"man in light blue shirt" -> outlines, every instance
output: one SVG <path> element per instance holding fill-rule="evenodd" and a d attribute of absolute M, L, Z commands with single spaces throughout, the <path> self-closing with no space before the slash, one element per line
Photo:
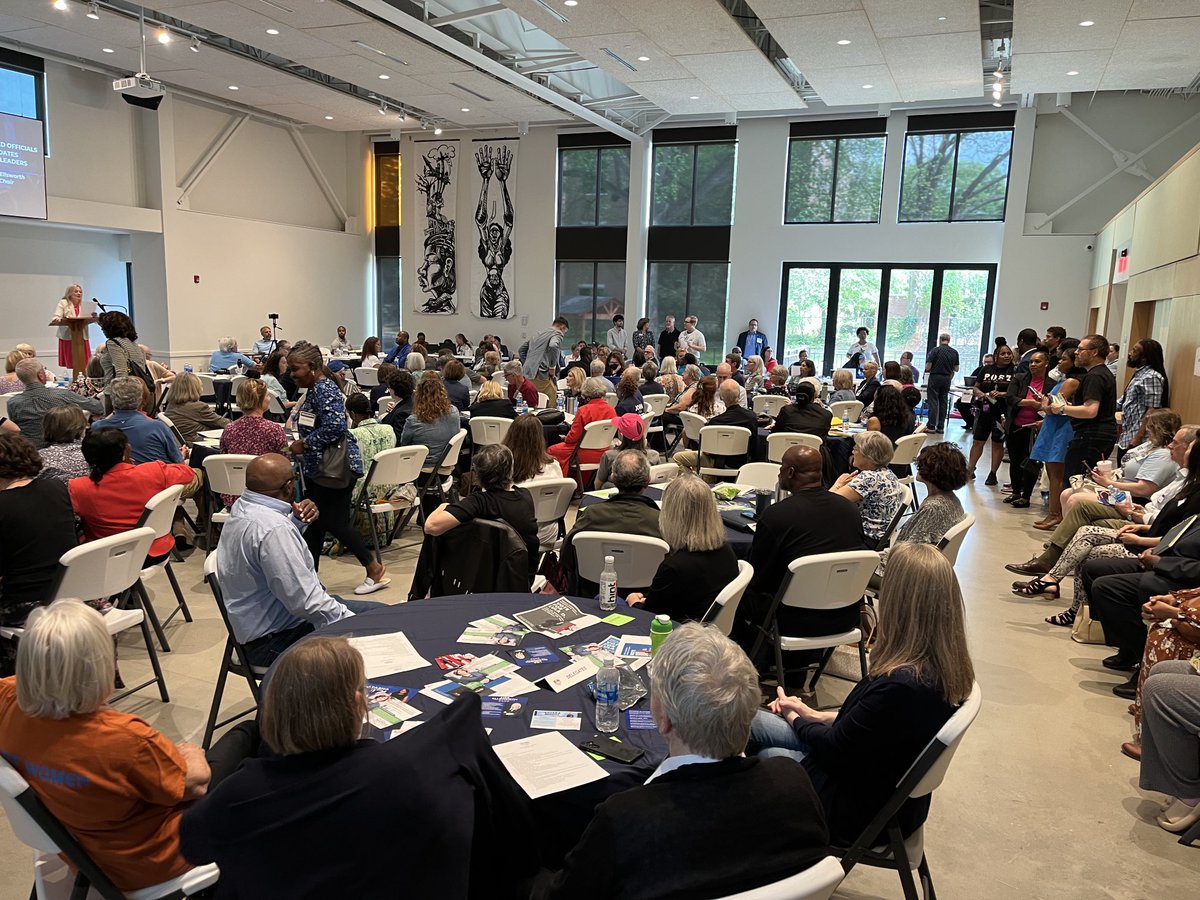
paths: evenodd
<path fill-rule="evenodd" d="M 92 424 L 93 430 L 111 427 L 120 428 L 126 435 L 130 444 L 133 462 L 137 464 L 155 461 L 170 463 L 182 463 L 184 459 L 179 440 L 161 419 L 149 417 L 139 408 L 143 398 L 145 386 L 141 379 L 133 376 L 123 376 L 113 379 L 109 387 L 109 393 L 114 409 L 111 415 Z"/>
<path fill-rule="evenodd" d="M 309 523 L 317 518 L 317 508 L 309 499 L 294 504 L 295 474 L 287 457 L 272 453 L 257 457 L 247 468 L 247 489 L 234 504 L 217 548 L 217 573 L 228 617 L 236 639 L 245 645 L 251 665 L 266 667 L 291 644 L 322 626 L 384 605 L 374 601 L 346 600 L 329 593 L 321 583 L 314 568 L 312 554 L 301 536 Z"/>
<path fill-rule="evenodd" d="M 274 350 L 276 343 L 271 334 L 271 330 L 269 326 L 263 326 L 260 330 L 261 339 L 254 342 L 252 351 L 256 354 L 265 356 L 270 354 Z"/>
<path fill-rule="evenodd" d="M 252 359 L 237 351 L 236 341 L 230 336 L 224 336 L 218 342 L 218 350 L 211 355 L 210 362 L 210 372 L 227 371 L 239 365 L 253 368 L 256 364 Z"/>

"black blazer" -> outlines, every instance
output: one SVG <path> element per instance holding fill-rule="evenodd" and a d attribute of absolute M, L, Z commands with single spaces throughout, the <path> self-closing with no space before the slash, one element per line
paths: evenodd
<path fill-rule="evenodd" d="M 568 855 L 560 872 L 541 875 L 531 896 L 540 900 L 654 900 L 721 897 L 778 881 L 812 865 L 827 855 L 828 837 L 816 795 L 802 766 L 788 758 L 735 757 L 718 762 L 686 765 L 659 776 L 649 784 L 615 794 L 600 804 L 580 842 Z"/>
<path fill-rule="evenodd" d="M 656 614 L 667 614 L 676 622 L 700 621 L 717 596 L 738 574 L 738 560 L 730 546 L 726 543 L 711 551 L 676 550 L 668 553 L 655 573 L 652 585 L 645 590 L 645 609 Z"/>
<path fill-rule="evenodd" d="M 481 726 L 479 698 L 471 693 L 428 719 L 423 726 L 385 743 L 361 741 L 352 748 L 282 757 L 250 759 L 184 813 L 179 827 L 183 857 L 196 864 L 216 862 L 221 867 L 220 898 L 286 897 L 295 900 L 341 897 L 369 900 L 399 897 L 480 898 L 526 896 L 522 886 L 541 866 L 528 800 L 495 755 Z M 371 859 L 400 859 L 406 862 L 383 877 Z M 509 846 L 522 846 L 521 853 L 511 853 Z"/>
<path fill-rule="evenodd" d="M 878 377 L 863 381 L 856 394 L 856 399 L 864 404 L 864 407 L 869 405 L 873 402 L 874 396 L 881 384 Z"/>
<path fill-rule="evenodd" d="M 1032 373 L 1027 369 L 1022 370 L 1018 369 L 1009 385 L 1006 397 L 1007 412 L 1005 426 L 1005 435 L 1010 434 L 1014 427 L 1014 420 L 1019 408 L 1018 403 L 1024 399 L 1032 379 Z M 1046 385 L 1046 394 L 1053 385 Z"/>
<path fill-rule="evenodd" d="M 396 437 L 397 446 L 400 446 L 403 429 L 406 420 L 412 412 L 414 400 L 410 397 L 407 401 L 398 401 L 392 408 L 379 422 L 392 427 Z"/>
<path fill-rule="evenodd" d="M 477 401 L 469 406 L 468 411 L 472 417 L 491 417 L 515 419 L 515 410 L 512 403 L 505 398 Z"/>

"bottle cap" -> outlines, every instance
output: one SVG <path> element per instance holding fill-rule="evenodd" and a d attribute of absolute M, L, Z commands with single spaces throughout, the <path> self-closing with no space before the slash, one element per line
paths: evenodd
<path fill-rule="evenodd" d="M 606 565 L 614 563 L 614 557 L 610 555 L 606 555 L 604 559 Z"/>
<path fill-rule="evenodd" d="M 668 623 L 670 622 L 670 617 L 666 614 L 659 614 L 655 616 L 659 622 Z"/>

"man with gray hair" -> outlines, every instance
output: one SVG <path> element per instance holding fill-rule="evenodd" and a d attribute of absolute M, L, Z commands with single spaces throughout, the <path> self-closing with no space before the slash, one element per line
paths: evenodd
<path fill-rule="evenodd" d="M 98 400 L 84 398 L 68 390 L 48 388 L 46 384 L 48 379 L 44 366 L 35 358 L 27 358 L 16 364 L 15 373 L 24 388 L 20 393 L 9 395 L 7 416 L 20 428 L 22 435 L 28 439 L 39 449 L 45 446 L 43 434 L 43 419 L 49 410 L 57 406 L 77 405 L 95 417 L 103 414 L 103 407 Z"/>
<path fill-rule="evenodd" d="M 928 431 L 932 433 L 943 433 L 949 411 L 949 391 L 954 374 L 959 371 L 960 365 L 958 352 L 950 346 L 951 335 L 944 331 L 939 336 L 939 344 L 930 351 L 926 358 L 925 372 L 927 377 L 927 391 L 930 409 Z"/>
<path fill-rule="evenodd" d="M 214 351 L 210 358 L 210 371 L 219 372 L 228 371 L 239 365 L 249 368 L 253 368 L 257 365 L 253 360 L 237 351 L 237 341 L 232 336 L 222 336 L 218 342 L 218 350 Z"/>
<path fill-rule="evenodd" d="M 515 406 L 518 393 L 531 409 L 538 408 L 538 388 L 526 375 L 523 369 L 522 363 L 517 360 L 510 360 L 504 367 L 503 372 L 508 388 L 508 398 Z"/>
<path fill-rule="evenodd" d="M 140 408 L 144 397 L 145 385 L 141 379 L 131 376 L 114 378 L 109 387 L 110 398 L 114 408 L 111 415 L 94 423 L 93 429 L 112 427 L 120 428 L 128 437 L 134 463 L 143 463 L 158 460 L 169 463 L 180 463 L 184 461 L 184 456 L 178 440 L 167 425 L 157 418 L 149 418 Z"/>
<path fill-rule="evenodd" d="M 518 356 L 523 364 L 523 372 L 526 378 L 531 381 L 536 390 L 547 395 L 551 409 L 557 405 L 557 395 L 556 378 L 561 355 L 561 344 L 569 325 L 565 317 L 559 316 L 554 319 L 550 328 L 540 332 L 522 344 L 518 349 Z"/>
<path fill-rule="evenodd" d="M 672 459 L 681 469 L 698 472 L 700 467 L 717 467 L 735 469 L 757 457 L 758 437 L 758 423 L 756 415 L 739 401 L 739 395 L 744 398 L 745 389 L 731 379 L 727 379 L 720 384 L 718 395 L 725 406 L 725 411 L 709 420 L 707 426 L 728 426 L 744 428 L 749 432 L 750 436 L 746 454 L 741 456 L 715 457 L 693 450 L 684 450 L 676 452 Z M 709 480 L 717 480 L 712 476 L 704 476 Z"/>
<path fill-rule="evenodd" d="M 639 535 L 661 538 L 658 505 L 643 493 L 650 482 L 650 469 L 645 453 L 635 449 L 628 449 L 618 454 L 613 462 L 609 479 L 617 489 L 617 494 L 604 501 L 580 507 L 574 526 L 564 542 L 562 557 L 563 566 L 584 596 L 591 596 L 599 589 L 594 582 L 578 579 L 572 542 L 575 535 L 584 531 L 595 531 Z"/>
<path fill-rule="evenodd" d="M 745 653 L 713 627 L 690 623 L 676 629 L 661 646 L 651 669 L 651 711 L 659 732 L 666 738 L 669 754 L 642 786 L 614 794 L 598 806 L 587 829 L 558 872 L 542 872 L 531 894 L 538 899 L 666 895 L 703 897 L 736 894 L 779 881 L 815 864 L 827 854 L 829 838 L 820 804 L 805 768 L 791 759 L 744 756 L 751 724 L 761 699 L 757 675 Z M 769 827 L 747 827 L 747 823 L 769 823 Z"/>

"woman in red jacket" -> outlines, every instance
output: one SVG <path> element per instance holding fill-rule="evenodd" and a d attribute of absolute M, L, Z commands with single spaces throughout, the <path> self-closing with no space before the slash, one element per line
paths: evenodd
<path fill-rule="evenodd" d="M 548 451 L 561 465 L 564 477 L 568 476 L 569 461 L 583 437 L 585 426 L 596 421 L 610 421 L 616 417 L 616 412 L 612 405 L 607 402 L 606 397 L 612 386 L 604 377 L 590 377 L 584 380 L 580 393 L 584 403 L 578 408 L 573 422 L 562 443 L 548 447 Z M 598 464 L 606 448 L 580 450 L 579 462 L 583 464 Z"/>

